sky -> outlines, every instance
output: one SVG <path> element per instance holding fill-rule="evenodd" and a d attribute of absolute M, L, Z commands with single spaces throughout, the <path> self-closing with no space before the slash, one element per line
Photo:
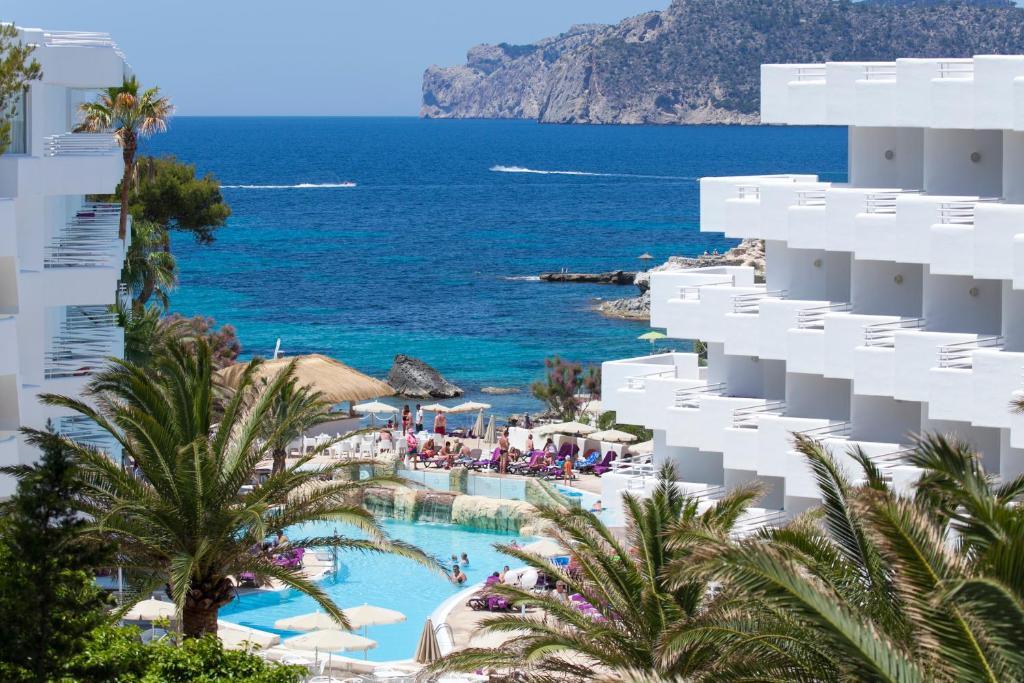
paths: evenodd
<path fill-rule="evenodd" d="M 2 0 L 0 19 L 33 28 L 108 32 L 126 53 L 141 83 L 157 85 L 174 100 L 179 115 L 416 115 L 419 110 L 423 69 L 432 64 L 451 65 L 464 63 L 467 48 L 480 43 L 527 43 L 561 32 L 578 23 L 613 23 L 640 12 L 667 7 L 669 0 L 291 0 L 179 0 L 163 3 L 73 2 L 69 0 Z"/>

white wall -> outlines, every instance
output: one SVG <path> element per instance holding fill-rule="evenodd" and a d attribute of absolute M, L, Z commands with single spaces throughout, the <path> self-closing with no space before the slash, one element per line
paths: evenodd
<path fill-rule="evenodd" d="M 1014 131 L 1003 131 L 1002 173 L 1002 197 L 1007 201 L 1017 203 L 1024 202 L 1024 132 Z"/>
<path fill-rule="evenodd" d="M 850 126 L 849 131 L 849 182 L 855 187 L 893 188 L 914 189 L 923 187 L 923 153 L 924 137 L 923 130 L 918 128 L 866 127 Z"/>
<path fill-rule="evenodd" d="M 851 438 L 855 440 L 891 443 L 907 443 L 909 435 L 919 431 L 921 420 L 921 404 L 913 401 L 901 401 L 889 397 L 854 395 L 851 404 L 851 419 L 852 423 Z"/>
<path fill-rule="evenodd" d="M 1005 338 L 1005 350 L 1010 351 L 1024 351 L 1024 290 L 1014 289 L 1010 281 L 1002 281 L 1002 294 L 1001 298 L 1002 314 L 1002 328 L 1001 333 Z"/>
<path fill-rule="evenodd" d="M 786 403 L 787 415 L 808 418 L 824 418 L 836 420 L 849 420 L 851 388 L 849 380 L 829 378 L 816 375 L 789 372 L 786 376 Z"/>
<path fill-rule="evenodd" d="M 994 280 L 978 280 L 965 276 L 927 274 L 924 279 L 923 290 L 923 313 L 929 331 L 987 334 L 1001 334 L 1002 282 Z"/>
<path fill-rule="evenodd" d="M 851 271 L 851 293 L 854 312 L 867 315 L 895 315 L 909 317 L 919 317 L 922 312 L 922 289 L 923 267 L 917 264 L 904 264 L 880 261 L 854 260 Z"/>
<path fill-rule="evenodd" d="M 1003 149 L 1002 132 L 997 130 L 971 130 L 925 129 L 924 136 L 925 180 L 924 188 L 929 194 L 948 195 L 976 195 L 986 197 L 996 197 L 1002 195 L 1002 153 Z M 981 157 L 974 162 L 971 157 L 976 153 Z"/>

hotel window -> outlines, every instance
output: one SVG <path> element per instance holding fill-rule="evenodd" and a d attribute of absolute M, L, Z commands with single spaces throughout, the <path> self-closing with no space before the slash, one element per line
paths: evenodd
<path fill-rule="evenodd" d="M 6 153 L 23 154 L 27 152 L 27 109 L 26 93 L 24 89 L 20 94 L 16 95 L 3 116 L 11 123 L 10 132 L 10 142 Z"/>

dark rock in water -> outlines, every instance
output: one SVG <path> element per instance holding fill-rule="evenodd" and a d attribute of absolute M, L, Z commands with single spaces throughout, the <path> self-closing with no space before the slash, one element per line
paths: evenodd
<path fill-rule="evenodd" d="M 499 387 L 487 386 L 480 389 L 481 393 L 496 395 L 507 395 L 519 393 L 521 389 L 517 387 Z"/>
<path fill-rule="evenodd" d="M 541 281 L 554 282 L 608 284 L 615 285 L 626 285 L 633 284 L 636 276 L 636 272 L 617 270 L 600 273 L 587 273 L 553 272 L 542 273 L 539 277 Z"/>
<path fill-rule="evenodd" d="M 395 355 L 393 364 L 387 376 L 386 381 L 399 395 L 410 398 L 448 398 L 460 396 L 464 393 L 462 389 L 449 382 L 436 370 L 422 361 L 402 354 Z"/>

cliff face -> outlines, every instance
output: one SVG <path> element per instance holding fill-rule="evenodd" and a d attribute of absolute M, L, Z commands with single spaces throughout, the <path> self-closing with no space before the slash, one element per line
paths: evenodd
<path fill-rule="evenodd" d="M 529 45 L 482 45 L 470 48 L 465 65 L 449 67 L 430 66 L 424 74 L 421 116 L 436 118 L 521 118 L 556 123 L 753 123 L 758 120 L 760 63 L 819 62 L 830 60 L 889 60 L 904 56 L 949 57 L 1024 52 L 1024 9 L 983 0 L 972 2 L 940 2 L 892 0 L 853 3 L 842 0 L 675 0 L 664 11 L 644 13 L 613 26 L 577 25 L 564 34 Z"/>

